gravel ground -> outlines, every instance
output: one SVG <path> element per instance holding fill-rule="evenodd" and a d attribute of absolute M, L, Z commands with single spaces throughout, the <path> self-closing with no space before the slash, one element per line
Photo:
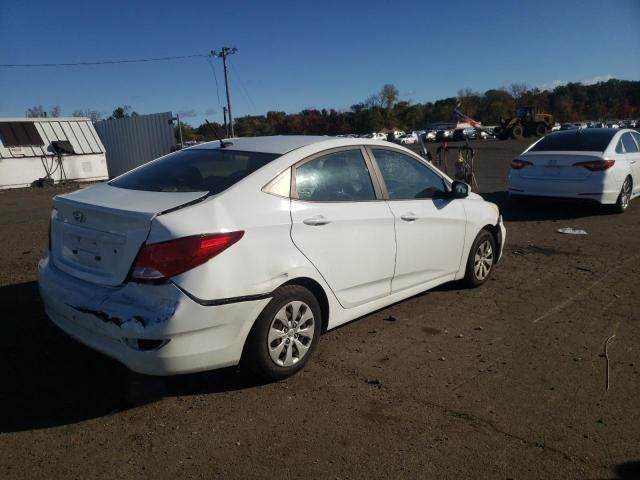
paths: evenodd
<path fill-rule="evenodd" d="M 453 283 L 387 308 L 323 335 L 315 360 L 300 374 L 284 382 L 263 385 L 237 369 L 171 378 L 152 378 L 132 374 L 115 362 L 75 343 L 46 320 L 37 292 L 36 263 L 46 249 L 50 197 L 65 188 L 0 191 L 0 301 L 9 308 L 2 317 L 3 334 L 0 338 L 0 477 L 21 479 L 128 478 L 403 478 L 640 479 L 640 300 L 636 290 L 640 276 L 640 200 L 623 215 L 613 215 L 600 208 L 563 203 L 535 203 L 514 209 L 504 193 L 510 160 L 526 146 L 526 142 L 475 141 L 479 192 L 502 207 L 508 231 L 504 257 L 486 286 L 468 291 Z M 556 229 L 569 226 L 587 230 L 587 236 L 560 235 Z M 608 347 L 611 388 L 606 389 L 605 340 L 615 334 Z"/>

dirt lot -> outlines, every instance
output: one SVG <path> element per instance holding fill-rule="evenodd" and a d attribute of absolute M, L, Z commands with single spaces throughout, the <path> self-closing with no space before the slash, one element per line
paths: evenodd
<path fill-rule="evenodd" d="M 509 234 L 504 257 L 487 286 L 469 291 L 450 284 L 383 310 L 324 335 L 316 358 L 303 373 L 285 382 L 261 385 L 236 369 L 165 379 L 141 377 L 67 338 L 46 320 L 37 293 L 36 263 L 46 248 L 49 201 L 58 189 L 0 192 L 0 300 L 4 307 L 0 351 L 0 478 L 83 478 L 492 478 L 540 479 L 555 478 L 640 478 L 640 298 L 637 292 L 640 276 L 640 200 L 625 215 L 610 215 L 598 208 L 544 202 L 518 211 L 509 205 L 505 192 L 509 162 L 527 142 L 476 142 L 480 192 L 502 206 Z M 606 360 L 602 355 L 605 340 L 615 334 L 609 344 L 610 388 L 606 389 Z M 587 236 L 560 235 L 555 229 L 568 226 L 586 229 Z"/>

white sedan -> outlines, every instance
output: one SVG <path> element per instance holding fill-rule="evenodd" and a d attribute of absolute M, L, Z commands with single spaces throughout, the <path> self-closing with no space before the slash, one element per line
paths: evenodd
<path fill-rule="evenodd" d="M 413 144 L 418 143 L 418 137 L 417 133 L 413 132 L 404 135 L 397 140 L 398 143 L 402 145 L 409 144 Z"/>
<path fill-rule="evenodd" d="M 526 196 L 586 199 L 603 204 L 615 205 L 616 210 L 623 213 L 628 207 L 630 200 L 640 195 L 640 134 L 634 130 L 622 129 L 589 129 L 569 130 L 550 134 L 533 144 L 513 161 L 508 181 L 509 195 L 513 197 Z"/>
<path fill-rule="evenodd" d="M 484 283 L 500 257 L 506 233 L 497 207 L 471 192 L 467 184 L 453 181 L 408 149 L 376 140 L 299 136 L 232 139 L 206 143 L 159 158 L 109 182 L 55 197 L 51 218 L 49 255 L 39 263 L 39 288 L 48 316 L 63 330 L 81 342 L 116 359 L 137 372 L 162 376 L 243 364 L 267 379 L 282 379 L 301 370 L 316 349 L 321 333 L 443 283 L 463 278 L 470 287 Z"/>

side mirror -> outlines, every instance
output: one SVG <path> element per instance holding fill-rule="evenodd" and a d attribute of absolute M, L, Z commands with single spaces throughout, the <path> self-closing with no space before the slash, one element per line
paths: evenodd
<path fill-rule="evenodd" d="M 451 186 L 451 198 L 460 199 L 468 197 L 469 193 L 469 185 L 463 182 L 459 181 L 454 181 Z"/>

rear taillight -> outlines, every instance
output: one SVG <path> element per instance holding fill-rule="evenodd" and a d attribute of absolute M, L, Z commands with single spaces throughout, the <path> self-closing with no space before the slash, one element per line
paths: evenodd
<path fill-rule="evenodd" d="M 511 168 L 515 170 L 519 170 L 527 166 L 533 165 L 532 162 L 527 161 L 519 159 L 513 159 L 511 163 Z"/>
<path fill-rule="evenodd" d="M 144 244 L 139 252 L 130 277 L 136 280 L 144 280 L 155 281 L 180 274 L 204 263 L 222 252 L 241 239 L 244 234 L 244 230 L 226 233 L 199 235 L 181 238 L 174 240 L 152 244 Z"/>
<path fill-rule="evenodd" d="M 615 160 L 606 159 L 602 160 L 599 160 L 580 162 L 573 164 L 573 166 L 585 168 L 590 171 L 602 171 L 606 170 L 610 168 L 615 164 Z"/>

